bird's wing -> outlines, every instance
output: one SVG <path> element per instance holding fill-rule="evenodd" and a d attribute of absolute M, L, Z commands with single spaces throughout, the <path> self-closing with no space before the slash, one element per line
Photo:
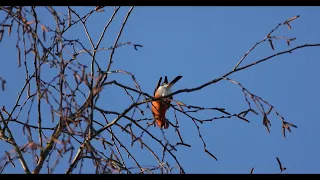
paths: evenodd
<path fill-rule="evenodd" d="M 160 77 L 156 87 L 154 91 L 154 96 L 161 83 L 162 79 L 162 77 Z"/>
<path fill-rule="evenodd" d="M 168 85 L 169 88 L 171 88 L 176 82 L 182 78 L 182 76 L 177 76 L 176 78 L 171 81 Z"/>

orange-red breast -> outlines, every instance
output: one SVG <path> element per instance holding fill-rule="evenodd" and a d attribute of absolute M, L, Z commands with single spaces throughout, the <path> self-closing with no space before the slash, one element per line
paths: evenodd
<path fill-rule="evenodd" d="M 172 95 L 171 97 L 170 95 L 167 99 L 163 99 L 154 101 L 152 101 L 152 113 L 157 125 L 161 128 L 167 129 L 169 126 L 168 120 L 166 118 L 166 112 L 170 106 L 171 101 L 169 101 L 173 99 Z M 175 78 L 169 83 L 168 82 L 167 76 L 165 76 L 165 79 L 163 83 L 161 85 L 162 78 L 161 76 L 154 91 L 154 98 L 158 98 L 162 96 L 166 96 L 172 93 L 171 88 L 182 76 L 178 76 Z"/>

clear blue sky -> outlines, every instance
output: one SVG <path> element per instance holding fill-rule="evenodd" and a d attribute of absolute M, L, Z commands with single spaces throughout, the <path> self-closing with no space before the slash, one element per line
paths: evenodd
<path fill-rule="evenodd" d="M 288 47 L 283 40 L 274 41 L 275 51 L 272 50 L 267 42 L 256 48 L 242 63 L 247 64 L 281 51 L 303 44 L 320 43 L 320 24 L 318 20 L 320 13 L 319 7 L 213 7 L 166 7 L 135 7 L 129 19 L 119 42 L 130 42 L 144 45 L 136 52 L 132 46 L 124 46 L 116 50 L 112 70 L 123 69 L 134 74 L 142 89 L 151 95 L 160 76 L 168 75 L 169 80 L 180 74 L 184 77 L 175 85 L 174 90 L 196 87 L 229 72 L 246 52 L 257 42 L 263 39 L 278 24 L 293 16 L 300 15 L 298 19 L 291 23 L 292 31 L 285 26 L 280 27 L 273 35 L 298 38 Z M 255 168 L 254 173 L 279 173 L 279 168 L 276 160 L 277 156 L 287 169 L 284 173 L 320 173 L 320 142 L 316 139 L 320 136 L 319 125 L 319 95 L 320 87 L 318 83 L 320 46 L 296 50 L 291 54 L 282 55 L 243 71 L 235 73 L 229 77 L 241 83 L 251 92 L 265 99 L 288 121 L 298 126 L 298 129 L 292 128 L 292 133 L 287 133 L 287 138 L 283 139 L 280 119 L 274 114 L 270 116 L 271 126 L 271 133 L 268 133 L 262 123 L 262 116 L 249 115 L 250 124 L 236 118 L 218 120 L 200 125 L 202 135 L 207 145 L 207 149 L 217 157 L 217 162 L 204 152 L 203 146 L 192 120 L 178 113 L 180 131 L 184 141 L 193 147 L 178 146 L 176 154 L 187 173 L 249 173 L 251 168 Z M 174 98 L 189 105 L 209 107 L 222 107 L 232 113 L 237 113 L 248 108 L 240 87 L 226 81 L 222 81 L 196 92 L 179 94 Z M 5 92 L 0 92 L 0 104 L 10 111 L 15 102 L 17 94 L 23 86 L 25 77 L 23 68 L 18 68 L 14 37 L 8 38 L 6 34 L 0 45 L 1 61 L 0 76 L 8 81 Z M 102 92 L 98 106 L 105 109 L 121 111 L 132 103 L 123 90 L 115 87 L 109 87 Z M 98 40 L 105 24 L 113 11 L 113 7 L 106 7 L 104 14 L 96 14 L 87 23 L 94 42 Z M 111 47 L 128 8 L 123 6 L 100 46 Z M 148 151 L 140 150 L 138 143 L 132 151 L 142 164 L 157 164 Z M 73 30 L 65 35 L 70 38 L 78 38 L 83 41 L 86 47 L 91 47 L 80 23 Z M 131 78 L 122 74 L 114 74 L 109 77 L 134 88 Z M 5 173 L 24 173 L 18 160 L 14 162 L 17 168 L 7 167 Z M 23 145 L 27 138 L 21 134 L 21 126 L 14 126 L 17 140 Z M 109 52 L 105 51 L 97 56 L 100 63 L 106 68 Z M 178 140 L 172 127 L 164 132 L 173 143 Z M 199 113 L 195 115 L 202 119 L 221 115 L 214 111 L 209 113 Z M 5 151 L 10 151 L 12 147 L 1 141 L 0 155 Z M 83 15 L 94 7 L 74 7 Z M 54 173 L 63 173 L 69 165 L 65 164 L 57 167 Z M 148 130 L 161 139 L 162 135 L 160 130 L 152 127 Z M 147 142 L 157 148 L 160 158 L 162 153 L 159 145 L 148 138 Z M 53 20 L 44 10 L 40 17 L 45 21 Z M 172 108 L 167 114 L 167 118 L 174 123 L 174 116 Z M 90 58 L 82 55 L 81 62 L 90 64 Z M 151 117 L 151 112 L 142 104 L 146 117 Z M 93 164 L 89 161 L 84 172 L 90 172 Z M 36 125 L 36 110 L 30 123 Z M 27 110 L 19 119 L 25 123 Z M 52 126 L 50 115 L 45 125 Z M 130 144 L 130 138 L 124 136 L 123 140 Z M 45 76 L 50 77 L 54 76 L 49 70 Z M 31 170 L 34 166 L 32 161 L 28 160 Z M 168 162 L 174 163 L 167 153 Z M 136 112 L 136 118 L 142 118 L 140 114 Z M 0 14 L 0 19 L 4 19 L 4 14 Z M 63 13 L 67 10 L 59 7 Z M 12 36 L 16 36 L 14 30 Z"/>

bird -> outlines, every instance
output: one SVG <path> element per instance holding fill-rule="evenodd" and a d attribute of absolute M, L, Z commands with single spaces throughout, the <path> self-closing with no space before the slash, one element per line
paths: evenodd
<path fill-rule="evenodd" d="M 172 95 L 164 99 L 152 101 L 152 113 L 156 123 L 158 127 L 160 127 L 162 129 L 168 129 L 169 125 L 169 123 L 166 117 L 166 112 L 169 108 L 171 103 L 172 98 L 173 99 Z M 172 93 L 172 91 L 171 89 L 173 85 L 177 83 L 177 81 L 181 79 L 183 77 L 179 75 L 180 76 L 175 77 L 169 84 L 167 76 L 165 76 L 164 81 L 161 85 L 162 77 L 160 77 L 157 84 L 155 89 L 154 90 L 154 98 L 158 98 L 161 97 L 166 96 Z"/>

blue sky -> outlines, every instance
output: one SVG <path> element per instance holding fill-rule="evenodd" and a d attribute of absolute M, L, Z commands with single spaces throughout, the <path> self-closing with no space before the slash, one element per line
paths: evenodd
<path fill-rule="evenodd" d="M 291 22 L 292 30 L 283 25 L 272 35 L 296 38 L 289 48 L 283 39 L 274 41 L 275 50 L 273 51 L 267 41 L 260 45 L 244 60 L 243 65 L 251 63 L 278 52 L 284 51 L 296 46 L 320 42 L 320 25 L 317 18 L 320 14 L 319 7 L 247 7 L 243 6 L 235 7 L 212 6 L 204 7 L 163 7 L 144 7 L 135 7 L 128 20 L 119 42 L 130 42 L 143 45 L 137 52 L 132 46 L 124 46 L 116 50 L 111 70 L 123 69 L 134 74 L 143 91 L 152 94 L 159 77 L 167 75 L 169 80 L 180 74 L 184 77 L 174 86 L 174 91 L 186 88 L 192 88 L 219 77 L 230 71 L 246 52 L 257 42 L 261 40 L 280 23 L 296 15 L 301 17 Z M 278 157 L 287 170 L 282 173 L 319 173 L 320 152 L 320 142 L 316 140 L 320 135 L 318 113 L 319 92 L 320 88 L 318 81 L 319 55 L 319 46 L 297 50 L 274 58 L 229 76 L 243 85 L 252 93 L 261 97 L 274 106 L 277 111 L 288 121 L 298 126 L 298 128 L 292 128 L 292 133 L 287 133 L 287 139 L 283 138 L 280 118 L 272 113 L 269 118 L 271 122 L 270 134 L 262 124 L 262 116 L 250 114 L 247 117 L 250 123 L 234 118 L 217 120 L 199 125 L 208 150 L 216 156 L 217 162 L 204 152 L 202 141 L 192 120 L 180 113 L 177 114 L 182 138 L 193 147 L 178 146 L 176 154 L 186 173 L 249 173 L 251 168 L 255 168 L 254 173 L 278 173 L 279 169 L 276 159 Z M 232 113 L 238 113 L 248 108 L 240 87 L 227 81 L 221 81 L 195 92 L 178 94 L 174 98 L 189 105 L 208 107 L 221 107 Z M 24 69 L 17 66 L 17 55 L 15 47 L 15 33 L 9 39 L 6 34 L 0 45 L 0 51 L 4 65 L 0 67 L 0 77 L 7 80 L 6 92 L 0 92 L 0 105 L 12 110 L 17 94 L 23 86 L 25 77 Z M 121 88 L 111 86 L 104 89 L 98 103 L 99 107 L 110 110 L 120 111 L 129 106 L 132 102 Z M 113 7 L 107 7 L 104 13 L 97 13 L 88 20 L 88 29 L 94 42 L 98 40 L 103 28 L 113 11 Z M 129 7 L 123 7 L 112 24 L 100 46 L 109 48 L 113 43 L 123 20 Z M 68 38 L 79 38 L 88 49 L 90 45 L 81 24 L 77 24 L 74 28 L 65 34 Z M 142 164 L 157 164 L 148 151 L 142 150 L 137 145 L 131 150 Z M 130 77 L 122 74 L 110 74 L 110 80 L 114 79 L 131 87 L 135 87 Z M 104 51 L 97 55 L 97 60 L 102 67 L 106 67 L 110 52 Z M 26 141 L 26 137 L 21 135 L 21 126 L 13 126 L 17 141 L 23 145 Z M 214 111 L 194 114 L 197 118 L 203 119 L 222 115 Z M 172 127 L 165 131 L 167 138 L 174 143 L 178 139 Z M 24 173 L 20 165 L 16 160 L 16 168 L 8 167 L 4 173 Z M 63 174 L 68 166 L 67 161 L 60 160 L 65 163 L 59 165 L 54 172 Z M 161 147 L 151 139 L 147 137 L 146 142 L 150 143 L 162 157 Z M 162 140 L 162 133 L 158 128 L 150 127 L 149 131 Z M 93 7 L 73 7 L 82 15 L 90 11 Z M 48 22 L 52 19 L 45 10 L 40 9 L 43 21 Z M 1 141 L 0 154 L 13 148 Z M 78 58 L 82 63 L 90 65 L 90 59 L 86 54 Z M 83 172 L 89 173 L 92 168 L 92 163 L 88 161 Z M 167 114 L 168 119 L 174 123 L 174 114 L 172 108 Z M 52 78 L 55 74 L 49 70 L 43 72 L 45 77 Z M 146 117 L 151 118 L 151 112 L 142 104 Z M 123 142 L 130 144 L 130 137 L 123 135 Z M 36 111 L 30 116 L 36 126 Z M 19 118 L 25 123 L 27 110 Z M 54 126 L 49 115 L 46 126 Z M 167 160 L 174 165 L 173 159 L 166 153 Z M 33 170 L 33 162 L 29 159 L 28 164 Z M 135 118 L 144 118 L 137 112 Z M 67 9 L 58 7 L 64 14 Z M 4 14 L 0 13 L 0 18 L 4 19 Z"/>

